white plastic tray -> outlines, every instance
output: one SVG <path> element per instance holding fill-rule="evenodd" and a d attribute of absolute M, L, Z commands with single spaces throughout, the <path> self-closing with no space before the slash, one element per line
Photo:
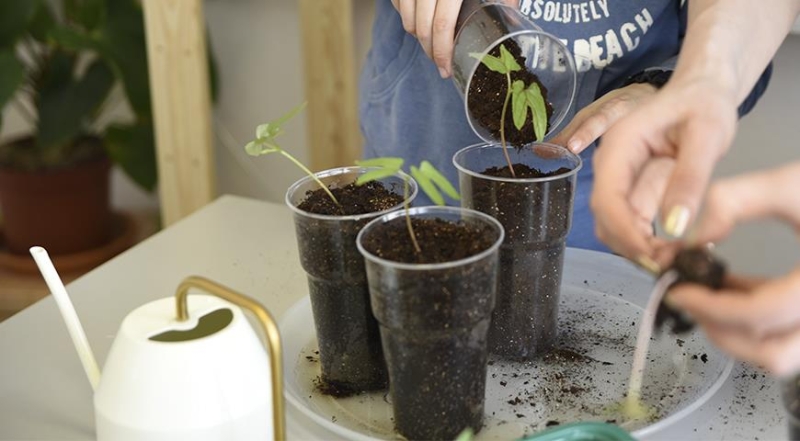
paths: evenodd
<path fill-rule="evenodd" d="M 577 360 L 552 357 L 526 364 L 491 361 L 488 371 L 484 427 L 475 440 L 513 439 L 542 430 L 549 425 L 580 421 L 614 421 L 638 438 L 654 436 L 680 421 L 712 397 L 730 375 L 733 363 L 716 349 L 698 332 L 679 338 L 664 335 L 652 343 L 644 383 L 644 400 L 657 411 L 659 418 L 647 423 L 625 421 L 612 407 L 622 399 L 626 390 L 639 317 L 653 283 L 652 279 L 622 259 L 611 255 L 570 249 L 566 256 L 559 315 L 560 347 L 581 355 Z M 320 373 L 310 303 L 307 296 L 291 308 L 282 318 L 280 328 L 283 335 L 287 401 L 322 426 L 342 437 L 355 440 L 399 439 L 393 428 L 390 398 L 387 393 L 365 394 L 344 399 L 336 399 L 319 394 L 314 388 L 314 380 Z"/>

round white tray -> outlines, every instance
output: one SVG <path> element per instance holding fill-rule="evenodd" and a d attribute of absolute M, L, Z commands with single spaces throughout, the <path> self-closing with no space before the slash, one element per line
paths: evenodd
<path fill-rule="evenodd" d="M 730 375 L 733 363 L 715 348 L 698 332 L 682 337 L 663 335 L 652 341 L 644 378 L 643 397 L 659 416 L 652 422 L 627 422 L 614 409 L 626 392 L 639 318 L 653 284 L 652 277 L 636 269 L 625 260 L 608 254 L 569 249 L 566 254 L 559 315 L 559 348 L 579 354 L 579 357 L 548 357 L 531 363 L 512 363 L 492 360 L 488 370 L 484 426 L 475 440 L 507 440 L 538 432 L 551 425 L 580 421 L 613 421 L 640 438 L 653 436 L 684 419 L 714 395 Z M 325 396 L 315 390 L 314 381 L 319 375 L 318 355 L 309 298 L 305 296 L 282 317 L 280 328 L 283 338 L 287 401 L 320 425 L 342 437 L 355 440 L 398 439 L 393 423 L 390 399 L 387 392 L 365 394 L 342 399 Z"/>

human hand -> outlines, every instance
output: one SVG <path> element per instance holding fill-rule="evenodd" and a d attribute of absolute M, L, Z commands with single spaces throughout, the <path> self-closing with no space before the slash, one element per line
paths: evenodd
<path fill-rule="evenodd" d="M 782 277 L 770 280 L 759 280 L 740 278 L 727 280 L 724 290 L 712 291 L 699 285 L 687 284 L 678 285 L 669 292 L 668 301 L 670 305 L 686 312 L 697 322 L 716 345 L 736 358 L 760 365 L 780 376 L 800 372 L 800 298 L 800 267 Z M 704 209 L 694 229 L 690 233 L 692 242 L 701 243 L 725 239 L 738 223 L 759 218 L 779 218 L 800 231 L 800 201 L 795 193 L 800 186 L 800 162 L 782 168 L 724 180 L 712 186 L 709 190 Z"/>
<path fill-rule="evenodd" d="M 405 30 L 418 39 L 427 56 L 432 59 L 438 68 L 441 78 L 447 78 L 452 75 L 451 66 L 453 52 L 456 24 L 463 0 L 392 0 L 392 4 L 399 13 Z M 518 7 L 519 0 L 503 0 L 503 2 L 511 6 Z"/>
<path fill-rule="evenodd" d="M 657 89 L 649 84 L 633 84 L 609 92 L 578 112 L 569 124 L 556 136 L 550 142 L 554 144 L 565 146 L 574 153 L 578 154 L 607 132 L 612 125 L 635 109 L 655 94 Z"/>
<path fill-rule="evenodd" d="M 603 137 L 594 158 L 595 182 L 590 204 L 596 219 L 596 232 L 599 238 L 615 251 L 654 271 L 666 262 L 657 255 L 665 241 L 654 237 L 652 224 L 660 211 L 665 232 L 674 237 L 681 237 L 695 217 L 703 195 L 716 164 L 728 149 L 734 136 L 737 120 L 737 104 L 735 96 L 712 80 L 693 79 L 674 83 L 670 82 L 636 111 L 622 118 Z"/>

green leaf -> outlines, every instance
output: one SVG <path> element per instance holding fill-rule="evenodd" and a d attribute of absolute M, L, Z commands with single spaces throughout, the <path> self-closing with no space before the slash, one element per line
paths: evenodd
<path fill-rule="evenodd" d="M 454 200 L 460 200 L 460 196 L 458 192 L 445 176 L 438 171 L 429 161 L 423 159 L 418 170 L 428 178 L 446 194 Z"/>
<path fill-rule="evenodd" d="M 29 31 L 33 38 L 40 42 L 46 42 L 48 34 L 56 25 L 55 19 L 51 9 L 47 2 L 40 1 L 34 16 L 29 26 Z"/>
<path fill-rule="evenodd" d="M 392 176 L 396 174 L 398 170 L 390 168 L 375 168 L 377 169 L 370 170 L 362 174 L 358 177 L 356 181 L 356 185 L 362 185 L 372 181 L 376 181 L 382 179 Z"/>
<path fill-rule="evenodd" d="M 417 182 L 420 188 L 435 204 L 440 206 L 445 204 L 444 198 L 433 183 L 428 176 L 423 173 L 415 166 L 411 166 L 410 171 L 412 176 Z"/>
<path fill-rule="evenodd" d="M 97 30 L 99 40 L 104 42 L 105 54 L 113 66 L 116 73 L 122 80 L 128 101 L 139 118 L 149 119 L 151 114 L 149 78 L 143 15 L 140 3 L 136 0 L 107 0 L 105 18 L 104 22 Z"/>
<path fill-rule="evenodd" d="M 6 102 L 14 96 L 19 86 L 23 83 L 25 76 L 25 72 L 23 66 L 16 57 L 12 49 L 0 50 L 0 111 L 4 107 Z"/>
<path fill-rule="evenodd" d="M 501 55 L 500 58 L 507 72 L 519 71 L 521 68 L 514 57 L 506 48 L 504 44 L 500 44 L 500 51 Z"/>
<path fill-rule="evenodd" d="M 74 28 L 61 26 L 50 30 L 47 35 L 49 41 L 67 50 L 75 52 L 88 51 L 93 51 L 108 59 L 109 53 L 107 49 L 100 40 L 94 38 Z"/>
<path fill-rule="evenodd" d="M 389 169 L 393 170 L 394 172 L 398 172 L 402 167 L 404 163 L 404 159 L 397 157 L 380 157 L 364 160 L 359 160 L 355 161 L 356 165 L 363 167 L 377 167 Z"/>
<path fill-rule="evenodd" d="M 94 30 L 104 21 L 106 10 L 106 5 L 104 0 L 80 0 L 74 19 L 79 23 L 87 30 Z"/>
<path fill-rule="evenodd" d="M 245 147 L 246 153 L 252 156 L 259 156 L 278 152 L 278 149 L 266 143 L 261 139 L 256 139 L 258 140 L 250 141 Z"/>
<path fill-rule="evenodd" d="M 95 112 L 106 98 L 114 82 L 113 74 L 107 64 L 102 59 L 95 59 L 87 69 L 83 77 L 74 82 L 72 75 L 72 59 L 65 66 L 63 61 L 59 61 L 58 72 L 51 75 L 40 91 L 37 102 L 37 109 L 39 117 L 37 139 L 37 144 L 45 148 L 50 148 L 67 142 L 83 130 L 87 119 Z M 65 69 L 68 74 L 65 81 L 64 73 Z"/>
<path fill-rule="evenodd" d="M 147 191 L 153 191 L 157 181 L 156 155 L 155 150 L 153 127 L 149 122 L 139 122 L 134 125 L 127 126 L 117 125 L 109 127 L 106 132 L 105 139 L 106 148 L 112 160 L 135 182 Z"/>
<path fill-rule="evenodd" d="M 518 90 L 515 86 L 512 91 L 512 112 L 514 125 L 517 130 L 521 130 L 524 125 L 527 118 L 528 108 L 527 95 L 523 89 Z M 524 84 L 520 85 L 524 88 Z M 515 82 L 514 86 L 518 85 Z"/>
<path fill-rule="evenodd" d="M 283 133 L 282 126 L 306 107 L 306 103 L 303 102 L 282 116 L 272 121 L 257 126 L 256 133 L 256 138 L 263 139 L 270 141 Z"/>
<path fill-rule="evenodd" d="M 533 82 L 525 92 L 528 105 L 531 109 L 533 114 L 533 125 L 537 140 L 541 142 L 544 138 L 547 128 L 547 115 L 545 102 L 538 84 L 534 83 Z"/>
<path fill-rule="evenodd" d="M 480 53 L 470 53 L 471 57 L 475 58 L 482 63 L 489 69 L 502 74 L 506 74 L 508 71 L 505 65 L 501 60 L 501 59 L 488 54 L 482 57 Z"/>
<path fill-rule="evenodd" d="M 42 0 L 0 0 L 0 48 L 6 48 L 14 46 L 17 39 L 25 33 L 36 12 L 38 4 Z"/>
<path fill-rule="evenodd" d="M 470 441 L 473 439 L 474 433 L 473 435 L 473 430 L 469 427 L 467 427 L 461 432 L 455 440 L 456 441 Z"/>

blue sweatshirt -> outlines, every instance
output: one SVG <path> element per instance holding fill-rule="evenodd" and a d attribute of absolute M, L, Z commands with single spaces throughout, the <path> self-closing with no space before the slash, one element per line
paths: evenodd
<path fill-rule="evenodd" d="M 441 79 L 434 63 L 427 57 L 416 39 L 404 31 L 401 19 L 389 0 L 377 0 L 372 45 L 361 76 L 359 109 L 361 128 L 365 138 L 364 157 L 400 156 L 415 164 L 428 159 L 453 182 L 457 182 L 457 173 L 451 161 L 453 154 L 463 147 L 482 142 L 471 130 L 464 113 L 463 100 L 451 79 Z M 685 30 L 687 6 L 678 0 L 520 0 L 520 11 L 544 30 L 562 39 L 578 60 L 578 79 L 575 106 L 561 125 L 562 129 L 575 113 L 606 93 L 620 87 L 629 76 L 650 68 L 670 69 L 674 67 Z M 594 220 L 588 204 L 593 184 L 592 158 L 597 145 L 592 145 L 581 153 L 584 164 L 579 174 L 575 197 L 572 228 L 567 240 L 568 246 L 599 250 L 608 250 L 594 235 Z M 767 69 L 755 89 L 740 108 L 740 114 L 748 112 L 766 88 L 771 70 Z M 427 197 L 420 195 L 415 205 L 428 204 Z"/>

